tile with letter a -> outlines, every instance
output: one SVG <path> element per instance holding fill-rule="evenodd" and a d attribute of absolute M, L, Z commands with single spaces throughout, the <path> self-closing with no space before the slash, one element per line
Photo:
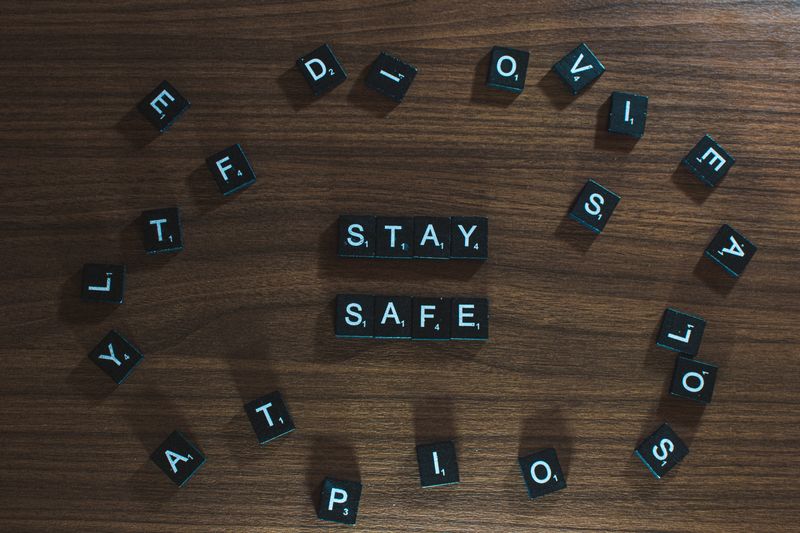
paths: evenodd
<path fill-rule="evenodd" d="M 366 85 L 376 91 L 399 103 L 403 100 L 407 92 L 417 73 L 417 68 L 398 59 L 382 51 L 373 64 L 365 80 Z"/>
<path fill-rule="evenodd" d="M 179 209 L 176 207 L 144 211 L 142 214 L 142 219 L 144 226 L 144 245 L 147 253 L 152 254 L 167 252 L 175 252 L 183 249 L 183 240 Z"/>
<path fill-rule="evenodd" d="M 256 181 L 256 177 L 251 165 L 246 156 L 242 148 L 238 143 L 207 158 L 206 163 L 208 168 L 215 180 L 221 193 L 226 196 L 242 190 L 250 186 Z"/>
<path fill-rule="evenodd" d="M 143 356 L 137 348 L 117 332 L 112 329 L 88 355 L 92 361 L 119 385 L 125 381 L 133 370 L 142 360 Z"/>
<path fill-rule="evenodd" d="M 553 69 L 569 88 L 573 95 L 576 95 L 597 79 L 605 72 L 605 68 L 586 43 L 582 43 L 566 55 L 553 66 Z"/>
<path fill-rule="evenodd" d="M 560 466 L 555 449 L 549 448 L 519 458 L 521 473 L 526 485 L 530 499 L 534 499 L 559 490 L 566 488 L 566 481 Z"/>
<path fill-rule="evenodd" d="M 417 340 L 450 340 L 451 299 L 446 298 L 418 298 L 414 297 L 412 301 L 413 312 L 412 339 Z"/>
<path fill-rule="evenodd" d="M 414 257 L 430 259 L 449 259 L 451 248 L 451 220 L 447 217 L 414 217 Z"/>
<path fill-rule="evenodd" d="M 679 355 L 676 359 L 676 363 L 670 388 L 670 394 L 679 397 L 690 399 L 705 404 L 710 403 L 714 390 L 718 367 L 714 365 Z"/>
<path fill-rule="evenodd" d="M 368 295 L 338 294 L 336 300 L 336 318 L 335 333 L 337 337 L 370 338 L 374 336 L 373 317 L 374 319 L 374 296 Z"/>
<path fill-rule="evenodd" d="M 356 522 L 362 486 L 359 482 L 326 478 L 322 484 L 319 505 L 317 512 L 319 519 L 351 525 Z"/>
<path fill-rule="evenodd" d="M 635 138 L 641 138 L 644 134 L 647 115 L 648 101 L 648 97 L 636 94 L 616 91 L 611 94 L 611 100 L 609 116 L 608 131 L 614 133 L 624 134 Z"/>
<path fill-rule="evenodd" d="M 125 265 L 97 264 L 86 264 L 83 266 L 81 295 L 84 300 L 106 302 L 119 304 L 123 303 L 125 270 Z"/>
<path fill-rule="evenodd" d="M 489 63 L 486 82 L 487 86 L 492 88 L 506 91 L 517 94 L 522 93 L 524 89 L 530 53 L 527 51 L 504 47 L 496 46 L 492 48 L 489 57 Z"/>
<path fill-rule="evenodd" d="M 413 245 L 414 235 L 414 219 L 411 217 L 377 217 L 376 222 L 376 247 L 375 256 L 379 258 L 409 259 L 413 257 L 414 249 Z"/>
<path fill-rule="evenodd" d="M 634 453 L 647 467 L 656 478 L 660 478 L 678 464 L 689 452 L 688 448 L 668 424 L 665 423 L 643 441 L 636 449 Z"/>
<path fill-rule="evenodd" d="M 450 337 L 454 340 L 487 340 L 489 328 L 489 303 L 487 299 L 483 298 L 452 298 L 451 325 Z"/>
<path fill-rule="evenodd" d="M 418 445 L 416 451 L 419 469 L 420 481 L 422 487 L 430 487 L 454 484 L 459 482 L 459 474 L 455 446 L 452 441 L 447 441 L 432 444 Z"/>
<path fill-rule="evenodd" d="M 488 258 L 488 218 L 484 217 L 451 217 L 451 248 L 450 255 L 451 259 L 467 259 L 484 260 Z"/>
<path fill-rule="evenodd" d="M 571 218 L 579 222 L 584 226 L 596 233 L 601 233 L 620 200 L 619 196 L 593 180 L 589 179 L 579 194 L 569 214 Z"/>
<path fill-rule="evenodd" d="M 245 404 L 244 409 L 250 421 L 259 443 L 263 445 L 279 437 L 292 432 L 295 428 L 294 423 L 282 398 L 280 392 L 276 391 Z"/>
<path fill-rule="evenodd" d="M 339 85 L 347 79 L 347 74 L 329 44 L 324 44 L 309 53 L 299 58 L 296 63 L 298 68 L 310 86 L 314 96 L 319 96 L 330 91 Z"/>
<path fill-rule="evenodd" d="M 150 123 L 162 133 L 168 130 L 172 125 L 191 105 L 189 101 L 184 97 L 167 81 L 163 81 L 154 89 L 148 94 L 138 103 L 137 107 L 140 112 Z"/>
<path fill-rule="evenodd" d="M 726 175 L 735 162 L 735 158 L 713 139 L 710 135 L 706 134 L 684 158 L 681 163 L 690 170 L 701 182 L 710 187 L 716 186 Z"/>
<path fill-rule="evenodd" d="M 656 344 L 661 347 L 693 356 L 698 353 L 706 324 L 703 318 L 668 307 L 664 312 L 661 325 Z"/>
<path fill-rule="evenodd" d="M 705 255 L 710 259 L 718 264 L 733 277 L 738 277 L 742 275 L 745 269 L 757 250 L 757 247 L 745 237 L 729 225 L 724 224 L 705 250 Z"/>
<path fill-rule="evenodd" d="M 193 476 L 204 463 L 206 459 L 202 452 L 180 432 L 174 431 L 167 438 L 151 455 L 151 460 L 176 484 L 181 487 Z"/>
<path fill-rule="evenodd" d="M 374 257 L 376 253 L 376 217 L 368 215 L 340 215 L 338 222 L 338 255 L 341 257 Z"/>
<path fill-rule="evenodd" d="M 412 298 L 405 296 L 375 296 L 374 303 L 375 314 L 374 323 L 374 334 L 375 338 L 395 339 L 410 339 L 412 336 Z"/>

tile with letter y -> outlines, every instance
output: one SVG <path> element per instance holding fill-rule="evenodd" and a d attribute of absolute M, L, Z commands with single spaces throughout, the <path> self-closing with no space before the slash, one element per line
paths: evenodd
<path fill-rule="evenodd" d="M 116 331 L 111 330 L 89 354 L 89 359 L 93 362 L 119 385 L 127 379 L 133 370 L 143 359 L 142 353 L 131 343 Z"/>

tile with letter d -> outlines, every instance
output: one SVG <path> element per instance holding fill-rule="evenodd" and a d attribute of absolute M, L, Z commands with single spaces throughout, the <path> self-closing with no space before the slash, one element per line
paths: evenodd
<path fill-rule="evenodd" d="M 368 295 L 338 294 L 336 300 L 336 321 L 335 334 L 339 337 L 370 338 L 374 336 L 374 296 Z"/>
<path fill-rule="evenodd" d="M 694 400 L 701 403 L 710 403 L 713 395 L 718 368 L 714 365 L 679 355 L 676 359 L 676 363 L 670 388 L 670 394 L 675 396 Z"/>
<path fill-rule="evenodd" d="M 190 103 L 178 90 L 165 80 L 149 93 L 138 103 L 137 107 L 140 113 L 157 129 L 162 133 L 168 130 L 177 119 L 190 107 Z"/>
<path fill-rule="evenodd" d="M 207 158 L 206 163 L 221 193 L 226 196 L 242 190 L 256 182 L 256 176 L 240 144 L 235 144 Z"/>
<path fill-rule="evenodd" d="M 566 488 L 566 483 L 555 449 L 549 448 L 519 458 L 521 473 L 526 485 L 530 499 L 534 499 L 559 490 Z"/>
<path fill-rule="evenodd" d="M 365 80 L 366 85 L 376 91 L 399 103 L 403 100 L 413 81 L 417 73 L 417 68 L 394 57 L 382 51 L 373 64 Z"/>
<path fill-rule="evenodd" d="M 636 449 L 634 453 L 647 467 L 656 478 L 660 478 L 677 465 L 689 452 L 688 448 L 669 425 L 665 423 L 652 434 L 645 439 Z"/>
<path fill-rule="evenodd" d="M 450 221 L 451 225 L 451 245 L 450 259 L 467 259 L 484 260 L 488 258 L 488 218 L 484 217 L 451 217 Z"/>
<path fill-rule="evenodd" d="M 142 219 L 144 226 L 144 244 L 146 252 L 150 254 L 169 252 L 176 252 L 183 249 L 183 240 L 179 209 L 176 207 L 144 211 L 142 214 Z"/>
<path fill-rule="evenodd" d="M 483 298 L 453 298 L 452 303 L 450 337 L 454 340 L 487 340 L 489 329 L 489 303 L 487 299 Z"/>
<path fill-rule="evenodd" d="M 339 85 L 347 79 L 347 74 L 329 44 L 324 44 L 309 53 L 299 58 L 296 63 L 298 68 L 306 80 L 310 87 L 314 96 L 320 96 L 325 93 L 330 91 Z"/>
<path fill-rule="evenodd" d="M 81 295 L 84 300 L 105 302 L 123 304 L 125 269 L 125 265 L 101 264 L 85 264 L 83 268 Z"/>
<path fill-rule="evenodd" d="M 586 43 L 582 43 L 566 55 L 553 66 L 553 69 L 569 88 L 573 95 L 576 95 L 598 78 L 605 72 L 605 68 Z"/>
<path fill-rule="evenodd" d="M 690 170 L 701 182 L 710 187 L 714 187 L 725 177 L 735 162 L 735 158 L 713 139 L 710 135 L 706 134 L 684 158 L 681 163 Z"/>
<path fill-rule="evenodd" d="M 323 520 L 352 525 L 356 523 L 358 510 L 362 489 L 362 484 L 358 482 L 345 480 L 339 480 L 331 478 L 326 478 L 323 483 L 320 496 L 319 507 L 317 511 L 318 517 Z"/>
<path fill-rule="evenodd" d="M 420 445 L 416 446 L 416 451 L 419 469 L 421 487 L 430 487 L 454 484 L 459 482 L 459 474 L 455 446 L 452 440 L 430 444 Z"/>
<path fill-rule="evenodd" d="M 294 423 L 282 398 L 280 392 L 276 391 L 245 404 L 244 409 L 250 421 L 259 443 L 263 445 L 279 437 L 292 432 L 295 428 Z"/>
<path fill-rule="evenodd" d="M 112 329 L 88 355 L 93 362 L 119 385 L 125 381 L 133 370 L 143 359 L 142 353 L 130 342 L 117 332 Z"/>
<path fill-rule="evenodd" d="M 492 88 L 506 91 L 517 94 L 522 93 L 524 89 L 530 53 L 527 51 L 504 47 L 496 46 L 492 48 L 489 57 L 489 63 L 486 82 L 487 86 Z"/>
<path fill-rule="evenodd" d="M 664 312 L 657 340 L 658 346 L 693 356 L 698 353 L 706 324 L 703 318 L 668 307 Z"/>
<path fill-rule="evenodd" d="M 577 197 L 569 214 L 571 218 L 579 222 L 584 226 L 596 233 L 602 232 L 613 212 L 620 200 L 619 196 L 593 180 L 589 179 Z"/>
<path fill-rule="evenodd" d="M 151 460 L 176 484 L 181 487 L 193 476 L 204 463 L 206 459 L 202 452 L 180 432 L 174 431 L 167 438 L 151 455 Z"/>
<path fill-rule="evenodd" d="M 754 244 L 728 224 L 723 224 L 705 251 L 705 256 L 721 266 L 729 274 L 734 277 L 738 277 L 742 275 L 745 269 L 756 252 L 757 248 Z"/>

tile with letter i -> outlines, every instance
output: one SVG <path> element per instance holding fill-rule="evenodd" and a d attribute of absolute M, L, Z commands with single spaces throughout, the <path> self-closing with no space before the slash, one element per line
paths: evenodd
<path fill-rule="evenodd" d="M 157 129 L 162 133 L 168 130 L 172 125 L 191 105 L 189 101 L 184 97 L 168 81 L 163 81 L 154 89 L 149 93 L 138 103 L 137 107 L 140 113 Z"/>
<path fill-rule="evenodd" d="M 448 217 L 414 217 L 414 257 L 428 259 L 449 259 L 451 250 L 451 219 Z"/>
<path fill-rule="evenodd" d="M 488 218 L 484 217 L 451 217 L 451 244 L 450 259 L 465 259 L 484 260 L 488 258 Z"/>
<path fill-rule="evenodd" d="M 152 254 L 168 252 L 176 252 L 183 249 L 183 240 L 179 209 L 177 208 L 165 208 L 163 209 L 150 210 L 142 212 L 142 218 L 144 226 L 144 243 L 145 249 L 148 254 Z"/>
<path fill-rule="evenodd" d="M 314 96 L 320 96 L 330 91 L 339 85 L 347 79 L 347 74 L 329 44 L 323 44 L 323 45 L 296 60 L 296 64 L 309 85 Z"/>
<path fill-rule="evenodd" d="M 417 340 L 450 340 L 451 310 L 451 300 L 447 298 L 418 298 L 414 297 L 412 301 L 413 310 L 412 339 Z"/>
<path fill-rule="evenodd" d="M 705 404 L 710 403 L 714 389 L 718 368 L 714 365 L 679 355 L 676 359 L 676 363 L 670 388 L 670 394 L 679 397 L 690 399 Z"/>
<path fill-rule="evenodd" d="M 376 251 L 376 217 L 368 215 L 340 215 L 338 222 L 338 255 L 341 257 L 375 257 Z"/>
<path fill-rule="evenodd" d="M 452 441 L 447 441 L 432 444 L 418 445 L 416 449 L 420 478 L 420 483 L 422 487 L 431 487 L 454 484 L 459 482 L 459 474 L 455 446 Z"/>
<path fill-rule="evenodd" d="M 658 346 L 692 356 L 698 353 L 706 324 L 703 318 L 668 307 L 664 312 L 660 329 L 656 343 Z"/>
<path fill-rule="evenodd" d="M 519 458 L 521 473 L 526 485 L 530 499 L 534 499 L 559 490 L 566 488 L 566 481 L 560 466 L 555 449 L 549 448 Z"/>
<path fill-rule="evenodd" d="M 199 449 L 180 432 L 174 431 L 167 438 L 151 455 L 151 460 L 176 484 L 181 487 L 192 477 L 205 462 L 206 458 Z"/>
<path fill-rule="evenodd" d="M 280 392 L 276 391 L 245 404 L 244 409 L 250 421 L 259 443 L 263 445 L 279 437 L 292 432 L 295 428 L 294 423 L 282 398 Z"/>
<path fill-rule="evenodd" d="M 382 51 L 373 64 L 365 80 L 366 85 L 376 91 L 399 103 L 403 100 L 407 92 L 417 73 L 417 68 L 398 59 Z"/>
<path fill-rule="evenodd" d="M 668 424 L 664 423 L 652 434 L 643 440 L 634 453 L 647 467 L 655 477 L 659 479 L 682 461 L 689 452 L 688 448 Z"/>
<path fill-rule="evenodd" d="M 705 251 L 705 256 L 718 264 L 728 273 L 732 276 L 737 278 L 742 275 L 745 269 L 757 250 L 756 246 L 733 228 L 727 224 L 723 224 Z"/>
<path fill-rule="evenodd" d="M 206 163 L 221 193 L 226 196 L 242 190 L 256 182 L 256 176 L 240 144 L 235 144 L 207 158 Z"/>
<path fill-rule="evenodd" d="M 496 46 L 491 49 L 489 60 L 489 64 L 486 83 L 488 87 L 502 90 L 517 94 L 523 93 L 530 54 L 526 51 L 504 47 Z"/>
<path fill-rule="evenodd" d="M 375 300 L 374 296 L 364 295 L 341 294 L 336 297 L 336 318 L 335 333 L 337 337 L 368 338 L 372 338 L 374 334 L 373 317 L 374 319 L 374 304 Z"/>
<path fill-rule="evenodd" d="M 81 295 L 84 300 L 106 302 L 119 304 L 123 303 L 125 270 L 125 265 L 97 264 L 86 264 L 83 266 Z"/>
<path fill-rule="evenodd" d="M 325 478 L 322 486 L 317 514 L 320 519 L 354 526 L 356 522 L 362 487 L 361 483 L 353 481 Z"/>
<path fill-rule="evenodd" d="M 374 319 L 374 337 L 381 339 L 410 339 L 412 336 L 412 298 L 405 296 L 375 296 L 374 303 L 375 316 Z"/>
<path fill-rule="evenodd" d="M 586 43 L 582 43 L 566 55 L 553 66 L 553 69 L 569 88 L 573 95 L 576 95 L 598 78 L 604 73 L 605 68 Z"/>
<path fill-rule="evenodd" d="M 706 134 L 682 160 L 682 164 L 686 167 L 703 183 L 709 187 L 715 187 L 726 175 L 735 162 L 735 158 L 713 139 L 710 135 Z"/>
<path fill-rule="evenodd" d="M 577 221 L 592 231 L 598 233 L 602 232 L 613 212 L 620 200 L 619 196 L 593 180 L 588 180 L 576 199 L 569 214 L 571 218 Z"/>
<path fill-rule="evenodd" d="M 93 362 L 119 385 L 127 379 L 133 370 L 143 359 L 142 353 L 132 344 L 120 334 L 112 329 L 88 355 Z"/>
<path fill-rule="evenodd" d="M 614 91 L 611 96 L 611 102 L 609 116 L 608 132 L 623 134 L 636 138 L 641 138 L 644 133 L 647 115 L 648 97 L 636 94 L 620 92 Z"/>
<path fill-rule="evenodd" d="M 483 298 L 452 298 L 451 322 L 450 337 L 454 340 L 487 340 L 489 328 L 489 303 L 487 299 Z"/>

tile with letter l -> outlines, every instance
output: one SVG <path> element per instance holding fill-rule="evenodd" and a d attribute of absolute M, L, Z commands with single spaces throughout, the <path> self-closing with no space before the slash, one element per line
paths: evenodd
<path fill-rule="evenodd" d="M 703 318 L 668 307 L 664 312 L 656 344 L 661 347 L 693 356 L 698 353 L 706 324 Z"/>
<path fill-rule="evenodd" d="M 81 293 L 83 300 L 115 303 L 119 304 L 123 303 L 125 271 L 125 265 L 103 264 L 85 264 L 83 268 Z"/>

